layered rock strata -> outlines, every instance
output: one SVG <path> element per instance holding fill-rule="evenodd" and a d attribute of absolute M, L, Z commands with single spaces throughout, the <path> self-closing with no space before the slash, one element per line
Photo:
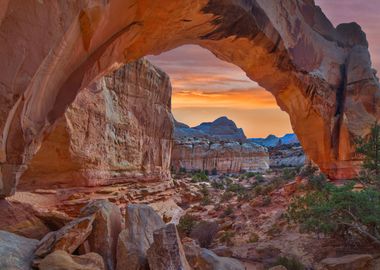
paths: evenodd
<path fill-rule="evenodd" d="M 31 161 L 28 170 L 24 173 L 20 184 L 22 188 L 88 186 L 104 185 L 130 181 L 157 181 L 170 179 L 170 161 L 172 128 L 172 118 L 170 110 L 171 84 L 168 76 L 163 72 L 145 60 L 140 60 L 124 66 L 111 74 L 100 79 L 92 88 L 81 91 L 53 130 L 43 142 L 41 148 Z"/>
<path fill-rule="evenodd" d="M 235 141 L 230 142 L 212 141 L 205 139 L 192 139 L 188 139 L 180 140 L 176 140 L 173 147 L 172 156 L 172 170 L 177 171 L 183 170 L 190 171 L 195 171 L 199 170 L 212 172 L 221 173 L 238 173 L 244 171 L 264 171 L 269 168 L 269 155 L 266 148 L 250 142 L 242 143 Z"/>
<path fill-rule="evenodd" d="M 289 114 L 292 125 L 306 153 L 331 178 L 338 179 L 356 176 L 360 163 L 355 155 L 354 138 L 368 134 L 373 123 L 380 118 L 380 85 L 372 67 L 365 34 L 356 23 L 342 24 L 334 27 L 314 1 L 298 0 L 224 0 L 177 1 L 165 0 L 158 2 L 154 0 L 64 1 L 45 1 L 5 0 L 0 2 L 0 105 L 0 160 L 1 164 L 0 181 L 0 193 L 3 198 L 14 193 L 20 176 L 38 150 L 42 139 L 50 133 L 52 125 L 60 119 L 69 105 L 73 102 L 79 90 L 91 86 L 101 76 L 120 67 L 121 63 L 129 62 L 150 54 L 157 54 L 185 44 L 196 44 L 208 49 L 221 59 L 239 66 L 250 77 L 273 94 L 281 108 Z"/>

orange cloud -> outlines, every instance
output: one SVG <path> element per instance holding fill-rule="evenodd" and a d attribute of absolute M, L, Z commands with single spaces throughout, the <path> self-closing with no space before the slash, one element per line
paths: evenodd
<path fill-rule="evenodd" d="M 226 91 L 213 91 L 215 92 L 197 90 L 177 91 L 173 91 L 172 104 L 173 109 L 186 108 L 198 108 L 202 107 L 217 108 L 229 108 L 245 110 L 269 108 L 274 109 L 278 109 L 278 106 L 272 94 L 261 88 L 252 88 L 248 89 L 233 89 Z"/>

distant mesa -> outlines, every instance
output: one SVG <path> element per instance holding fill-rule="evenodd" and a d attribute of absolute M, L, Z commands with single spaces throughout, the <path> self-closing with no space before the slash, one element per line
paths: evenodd
<path fill-rule="evenodd" d="M 292 133 L 291 134 L 287 134 L 281 137 L 278 137 L 274 135 L 270 135 L 265 138 L 255 138 L 247 139 L 250 141 L 263 146 L 268 147 L 275 147 L 281 145 L 299 144 L 300 143 L 296 135 Z"/>
<path fill-rule="evenodd" d="M 204 122 L 197 126 L 192 128 L 185 124 L 175 121 L 175 130 L 174 135 L 176 139 L 193 137 L 196 138 L 206 138 L 211 140 L 226 141 L 244 141 L 247 139 L 242 129 L 237 127 L 235 123 L 231 120 L 224 116 L 219 118 L 212 122 Z"/>

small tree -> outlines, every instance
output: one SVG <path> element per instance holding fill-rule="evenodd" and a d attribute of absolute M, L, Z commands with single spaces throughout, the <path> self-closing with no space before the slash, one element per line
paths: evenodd
<path fill-rule="evenodd" d="M 360 174 L 362 179 L 366 180 L 372 184 L 376 184 L 377 187 L 380 188 L 380 127 L 377 122 L 372 126 L 369 136 L 366 138 L 361 138 L 357 139 L 356 143 L 357 147 L 356 149 L 357 153 L 364 156 L 364 160 L 362 166 L 362 170 Z"/>

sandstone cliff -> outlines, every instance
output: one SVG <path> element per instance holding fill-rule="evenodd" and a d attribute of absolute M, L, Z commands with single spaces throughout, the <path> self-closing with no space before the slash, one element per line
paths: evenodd
<path fill-rule="evenodd" d="M 21 187 L 32 187 L 101 185 L 129 181 L 156 181 L 170 178 L 170 164 L 171 142 L 173 126 L 170 108 L 171 86 L 168 76 L 145 60 L 140 60 L 126 65 L 111 74 L 100 79 L 93 88 L 81 91 L 74 102 L 58 122 L 56 127 L 43 142 L 41 148 L 32 160 L 28 169 L 21 179 Z"/>
<path fill-rule="evenodd" d="M 176 171 L 183 169 L 188 171 L 199 170 L 207 170 L 210 172 L 216 169 L 218 173 L 237 173 L 243 171 L 262 171 L 269 168 L 269 155 L 267 149 L 254 143 L 248 142 L 242 129 L 237 127 L 235 123 L 226 117 L 221 117 L 210 123 L 203 123 L 196 127 L 192 128 L 176 121 L 175 133 L 175 137 L 172 154 L 172 169 Z"/>

